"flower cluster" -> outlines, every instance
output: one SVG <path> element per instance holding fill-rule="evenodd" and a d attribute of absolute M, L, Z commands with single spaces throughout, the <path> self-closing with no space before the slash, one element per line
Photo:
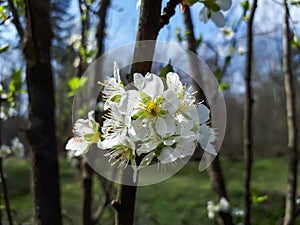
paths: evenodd
<path fill-rule="evenodd" d="M 179 159 L 192 155 L 198 143 L 200 144 L 203 149 L 211 154 L 215 155 L 216 151 L 212 143 L 215 139 L 215 135 L 214 130 L 207 125 L 210 111 L 204 104 L 197 103 L 194 95 L 188 92 L 177 74 L 173 72 L 167 73 L 164 79 L 152 73 L 148 73 L 145 77 L 138 73 L 133 74 L 133 84 L 126 87 L 121 80 L 119 70 L 115 63 L 114 72 L 114 76 L 103 83 L 103 94 L 104 102 L 103 109 L 105 112 L 103 118 L 103 124 L 100 128 L 98 123 L 94 119 L 91 112 L 88 120 L 79 119 L 75 124 L 74 129 L 75 137 L 69 140 L 66 149 L 74 151 L 75 157 L 86 152 L 91 144 L 97 143 L 98 148 L 107 151 L 105 154 L 111 164 L 124 168 L 130 163 L 134 168 L 142 168 L 150 164 L 153 159 L 157 159 L 159 163 L 164 164 L 171 163 Z M 138 166 L 136 158 L 141 159 Z"/>
<path fill-rule="evenodd" d="M 211 219 L 215 218 L 215 214 L 221 212 L 229 212 L 230 208 L 230 204 L 225 197 L 221 197 L 219 203 L 215 204 L 214 205 L 213 201 L 208 201 L 207 204 L 208 217 Z"/>
<path fill-rule="evenodd" d="M 14 137 L 11 142 L 11 146 L 4 145 L 0 146 L 0 157 L 3 158 L 7 157 L 8 155 L 12 155 L 12 154 L 17 157 L 22 158 L 25 156 L 25 151 L 24 146 L 20 141 L 18 137 Z"/>

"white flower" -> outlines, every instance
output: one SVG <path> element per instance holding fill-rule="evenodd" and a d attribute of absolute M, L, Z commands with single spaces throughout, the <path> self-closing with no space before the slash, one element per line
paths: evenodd
<path fill-rule="evenodd" d="M 141 74 L 135 73 L 134 76 L 134 84 L 138 89 L 140 91 L 151 97 L 155 96 L 159 96 L 163 94 L 164 88 L 163 82 L 160 78 L 160 77 L 156 75 L 148 72 L 144 78 Z"/>
<path fill-rule="evenodd" d="M 2 106 L 1 108 L 0 115 L 0 119 L 5 121 L 9 118 L 8 117 L 6 113 L 3 108 Z"/>
<path fill-rule="evenodd" d="M 183 158 L 188 156 L 192 156 L 194 152 L 196 146 L 195 143 L 187 139 L 181 139 L 181 140 L 177 142 L 174 146 L 167 146 L 163 148 L 161 152 L 157 157 L 162 164 L 170 163 L 175 161 L 180 158 Z"/>
<path fill-rule="evenodd" d="M 25 155 L 25 151 L 24 146 L 20 141 L 18 137 L 15 137 L 14 139 L 13 137 L 11 150 L 13 154 L 20 158 L 23 158 Z"/>
<path fill-rule="evenodd" d="M 218 204 L 219 206 L 219 211 L 224 212 L 228 212 L 230 208 L 230 204 L 226 198 L 222 197 L 221 198 Z"/>
<path fill-rule="evenodd" d="M 69 140 L 66 146 L 66 150 L 69 150 L 74 151 L 74 156 L 78 156 L 83 154 L 87 152 L 89 149 L 90 145 L 96 143 L 100 140 L 99 125 L 94 119 L 92 115 L 93 115 L 94 111 L 92 111 L 88 113 L 88 119 L 78 119 L 75 124 L 73 129 L 74 137 Z"/>
<path fill-rule="evenodd" d="M 138 0 L 136 4 L 136 11 L 141 5 L 141 0 Z"/>
<path fill-rule="evenodd" d="M 104 153 L 111 165 L 117 165 L 122 168 L 126 168 L 130 164 L 134 171 L 133 180 L 135 181 L 137 177 L 137 171 L 142 168 L 149 165 L 155 157 L 160 164 L 167 164 L 192 155 L 198 142 L 204 150 L 212 154 L 217 154 L 213 145 L 215 138 L 214 130 L 208 126 L 210 110 L 205 105 L 197 103 L 194 95 L 188 92 L 177 74 L 173 72 L 167 73 L 165 82 L 158 76 L 152 73 L 147 73 L 145 77 L 138 73 L 134 73 L 133 82 L 134 87 L 130 89 L 123 84 L 120 77 L 119 70 L 115 62 L 114 67 L 114 76 L 103 83 L 104 103 L 101 104 L 102 111 L 106 111 L 103 117 L 103 124 L 101 128 L 101 137 L 100 139 L 99 126 L 92 117 L 92 112 L 89 113 L 89 120 L 79 119 L 74 126 L 74 131 L 75 137 L 71 138 L 67 144 L 66 149 L 74 151 L 75 157 L 87 151 L 90 145 L 96 143 L 98 148 L 108 152 Z M 136 155 L 142 157 L 139 165 L 136 165 Z M 226 204 L 221 201 L 220 208 L 225 208 Z"/>
<path fill-rule="evenodd" d="M 212 219 L 214 218 L 216 213 L 223 212 L 228 212 L 230 209 L 230 204 L 226 198 L 222 197 L 221 196 L 219 203 L 215 204 L 211 201 L 208 201 L 207 205 L 208 215 L 209 218 Z"/>
<path fill-rule="evenodd" d="M 225 11 L 229 10 L 232 4 L 232 0 L 217 0 L 216 3 L 221 9 L 221 10 Z"/>
<path fill-rule="evenodd" d="M 129 137 L 125 136 L 121 136 L 120 138 L 114 140 L 114 143 L 111 143 L 111 148 L 110 148 L 108 153 L 104 155 L 109 158 L 109 163 L 110 161 L 112 165 L 119 164 L 120 169 L 121 168 L 126 168 L 129 162 L 131 162 L 131 164 L 135 165 L 135 143 Z M 102 147 L 100 143 L 100 148 Z"/>
<path fill-rule="evenodd" d="M 225 36 L 225 38 L 229 40 L 232 39 L 232 38 L 234 35 L 235 34 L 231 27 L 225 27 L 220 29 L 221 31 Z"/>
<path fill-rule="evenodd" d="M 2 145 L 0 148 L 0 157 L 3 158 L 10 154 L 11 154 L 11 148 L 10 147 L 6 145 Z"/>
<path fill-rule="evenodd" d="M 239 46 L 238 49 L 238 54 L 243 55 L 246 53 L 246 48 L 243 46 Z"/>
<path fill-rule="evenodd" d="M 123 83 L 121 80 L 120 76 L 119 69 L 116 62 L 114 62 L 114 77 L 109 78 L 105 83 L 101 83 L 104 87 L 103 92 L 105 101 L 104 108 L 105 110 L 109 108 L 111 103 L 119 103 L 120 100 L 122 96 L 125 92 L 125 88 Z"/>
<path fill-rule="evenodd" d="M 215 11 L 215 9 L 212 9 L 205 6 L 201 9 L 199 17 L 202 22 L 206 23 L 210 17 L 214 23 L 219 27 L 223 27 L 225 24 L 225 18 L 222 12 L 218 11 Z M 220 10 L 226 11 L 231 7 L 232 3 L 232 1 L 230 0 L 218 0 L 214 3 L 220 7 Z"/>

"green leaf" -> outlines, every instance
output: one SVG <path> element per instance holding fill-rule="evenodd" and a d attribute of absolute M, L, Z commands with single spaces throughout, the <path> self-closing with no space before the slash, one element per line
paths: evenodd
<path fill-rule="evenodd" d="M 198 0 L 188 0 L 186 4 L 190 6 L 191 6 L 198 2 Z"/>
<path fill-rule="evenodd" d="M 12 74 L 11 80 L 9 86 L 9 91 L 10 91 L 12 95 L 17 91 L 20 91 L 22 86 L 22 82 L 21 78 L 22 72 L 22 68 L 19 69 Z"/>
<path fill-rule="evenodd" d="M 221 82 L 219 85 L 219 89 L 222 91 L 227 90 L 230 88 L 230 84 L 227 82 Z"/>
<path fill-rule="evenodd" d="M 181 34 L 181 30 L 178 26 L 175 30 L 175 34 L 178 41 L 178 42 L 182 42 L 183 40 L 183 38 Z"/>
<path fill-rule="evenodd" d="M 174 70 L 171 64 L 171 59 L 170 59 L 168 64 L 161 70 L 160 77 L 162 78 L 166 78 L 166 75 L 170 72 L 174 72 Z"/>
<path fill-rule="evenodd" d="M 7 44 L 0 47 L 0 54 L 6 52 L 9 48 L 10 46 Z"/>
<path fill-rule="evenodd" d="M 241 5 L 244 10 L 244 11 L 248 11 L 250 7 L 249 1 L 247 0 L 246 1 L 242 1 L 241 4 Z"/>
<path fill-rule="evenodd" d="M 110 99 L 112 102 L 119 103 L 121 99 L 121 95 L 117 95 L 119 94 L 115 95 Z"/>
<path fill-rule="evenodd" d="M 297 35 L 294 35 L 293 40 L 292 38 L 291 46 L 296 49 L 300 49 L 300 40 Z"/>
<path fill-rule="evenodd" d="M 1 5 L 0 8 L 0 19 L 4 21 L 8 18 L 7 13 L 6 15 L 6 10 L 7 6 L 3 5 Z"/>
<path fill-rule="evenodd" d="M 218 81 L 219 80 L 222 78 L 222 69 L 219 67 L 218 66 L 215 72 L 215 75 Z"/>
<path fill-rule="evenodd" d="M 80 77 L 75 77 L 71 79 L 68 82 L 69 88 L 73 91 L 75 91 L 79 88 L 83 86 L 85 86 L 83 85 L 87 82 L 88 78 L 86 77 L 78 78 Z"/>
<path fill-rule="evenodd" d="M 80 55 L 84 58 L 86 57 L 86 53 L 84 47 L 80 45 L 79 47 L 79 51 Z"/>
<path fill-rule="evenodd" d="M 68 85 L 70 89 L 70 91 L 68 93 L 68 97 L 73 97 L 75 94 L 77 90 L 78 89 L 85 85 L 85 83 L 86 83 L 88 79 L 87 77 L 83 77 L 79 78 L 80 77 L 73 77 L 75 78 L 71 78 L 68 82 Z"/>
<path fill-rule="evenodd" d="M 268 199 L 268 195 L 264 195 L 260 196 L 255 194 L 252 196 L 252 200 L 254 204 L 260 204 L 266 202 Z"/>
<path fill-rule="evenodd" d="M 202 43 L 203 39 L 202 35 L 201 35 L 196 39 L 196 44 L 198 48 Z"/>

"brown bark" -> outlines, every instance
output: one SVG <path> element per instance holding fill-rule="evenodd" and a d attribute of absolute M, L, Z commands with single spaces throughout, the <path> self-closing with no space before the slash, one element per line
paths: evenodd
<path fill-rule="evenodd" d="M 138 41 L 151 40 L 156 40 L 159 30 L 160 13 L 161 7 L 161 0 L 143 0 L 141 4 L 139 21 L 138 30 L 136 38 L 137 43 L 136 44 L 134 54 L 134 61 L 138 61 L 140 57 L 144 55 L 153 56 L 155 47 L 152 42 L 153 46 L 149 46 L 150 43 L 146 45 L 138 42 Z M 138 72 L 144 75 L 151 70 L 152 62 L 150 61 L 142 62 L 133 64 L 131 70 L 131 74 Z M 128 79 L 129 83 L 134 79 L 131 75 Z"/>
<path fill-rule="evenodd" d="M 0 118 L 0 146 L 2 146 L 2 122 Z M 0 225 L 3 225 L 2 216 L 2 209 L 0 209 Z M 0 113 L 2 109 L 1 110 L 2 105 L 2 101 L 3 101 L 0 95 Z M 2 197 L 0 194 L 0 206 L 2 203 Z"/>
<path fill-rule="evenodd" d="M 139 22 L 138 32 L 136 38 L 137 42 L 135 48 L 134 57 L 134 61 L 137 61 L 140 56 L 147 54 L 151 57 L 154 53 L 154 46 L 149 46 L 141 45 L 138 41 L 149 40 L 156 40 L 159 30 L 159 24 L 161 5 L 161 0 L 142 0 L 141 4 Z M 135 199 L 137 188 L 136 186 L 132 186 L 121 184 L 119 187 L 117 199 L 112 203 L 116 211 L 116 215 L 115 222 L 116 225 L 132 225 L 134 220 Z M 149 62 L 142 62 L 133 64 L 131 70 L 131 75 L 128 79 L 129 83 L 133 80 L 132 75 L 135 71 L 144 74 L 150 71 L 152 63 L 150 60 Z M 128 177 L 132 177 L 134 171 L 123 171 L 128 174 L 123 174 L 123 178 Z"/>
<path fill-rule="evenodd" d="M 92 208 L 92 189 L 93 181 L 92 183 L 93 173 L 94 173 L 92 169 L 87 162 L 82 156 L 79 160 L 79 164 L 81 175 L 82 186 L 83 192 L 83 196 L 82 215 L 82 219 L 83 225 L 91 225 L 93 224 L 92 219 L 91 206 Z"/>
<path fill-rule="evenodd" d="M 213 186 L 213 188 L 218 197 L 218 201 L 222 197 L 228 198 L 226 190 L 225 182 L 223 176 L 221 167 L 218 155 L 212 162 L 212 163 L 208 168 L 208 174 Z M 190 11 L 190 7 L 186 6 L 184 15 L 184 19 L 186 30 L 186 36 L 188 45 L 188 49 L 196 54 L 197 54 L 197 46 L 195 37 L 193 24 Z M 232 217 L 230 213 L 226 212 L 220 212 L 218 220 L 219 225 L 233 225 Z M 195 71 L 194 70 L 193 76 L 196 76 L 200 74 L 199 72 Z M 200 98 L 204 99 L 204 93 L 200 90 L 201 92 L 201 98 L 199 95 L 199 99 Z M 200 89 L 199 88 L 195 82 L 192 84 L 195 85 L 197 89 L 198 90 Z"/>
<path fill-rule="evenodd" d="M 13 221 L 11 211 L 9 199 L 7 185 L 6 179 L 3 168 L 3 160 L 4 159 L 0 158 L 0 174 L 2 189 L 4 201 L 5 207 L 9 225 L 13 225 Z"/>
<path fill-rule="evenodd" d="M 296 200 L 297 182 L 298 152 L 297 147 L 297 139 L 296 106 L 295 93 L 296 91 L 294 85 L 295 85 L 294 78 L 291 65 L 292 60 L 291 55 L 291 34 L 289 26 L 289 11 L 287 1 L 285 0 L 283 6 L 283 68 L 286 99 L 287 122 L 288 132 L 288 155 L 289 159 L 288 172 L 288 189 L 286 195 L 285 214 L 283 224 L 286 225 L 291 225 L 295 224 L 296 207 L 295 202 Z"/>
<path fill-rule="evenodd" d="M 29 116 L 30 124 L 28 132 L 28 137 L 32 148 L 33 166 L 33 185 L 35 212 L 35 220 L 34 224 L 41 225 L 62 225 L 60 198 L 58 166 L 55 132 L 54 97 L 53 79 L 50 59 L 50 51 L 52 32 L 50 20 L 50 0 L 25 0 L 25 6 L 26 12 L 25 16 L 26 20 L 26 34 L 23 52 L 26 60 L 26 78 L 29 100 Z"/>
<path fill-rule="evenodd" d="M 13 16 L 12 23 L 14 24 L 19 35 L 21 40 L 23 39 L 24 35 L 24 31 L 20 21 L 19 15 L 15 6 L 13 0 L 8 0 L 8 4 Z"/>
<path fill-rule="evenodd" d="M 100 7 L 99 5 L 98 15 L 99 21 L 97 27 L 97 31 L 96 35 L 98 51 L 97 53 L 97 57 L 99 57 L 102 55 L 103 51 L 104 39 L 105 35 L 106 19 L 108 11 L 109 6 L 110 4 L 110 0 L 101 0 Z"/>
<path fill-rule="evenodd" d="M 252 78 L 252 68 L 253 46 L 253 26 L 254 18 L 257 6 L 257 0 L 254 0 L 250 16 L 248 23 L 247 32 L 247 49 L 246 62 L 245 83 L 246 89 L 244 107 L 244 158 L 246 169 L 244 183 L 244 193 L 245 215 L 245 225 L 251 225 L 251 205 L 252 201 L 251 188 L 251 178 L 253 158 L 253 152 L 252 148 L 253 136 L 252 124 L 253 114 L 253 93 L 251 80 Z"/>

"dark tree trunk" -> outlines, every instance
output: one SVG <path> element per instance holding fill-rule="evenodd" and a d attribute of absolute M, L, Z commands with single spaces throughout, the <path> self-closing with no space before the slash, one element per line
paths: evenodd
<path fill-rule="evenodd" d="M 3 196 L 4 202 L 5 207 L 9 225 L 13 225 L 13 220 L 11 212 L 10 204 L 9 199 L 7 185 L 5 174 L 3 168 L 3 158 L 0 158 L 0 174 L 2 189 Z"/>
<path fill-rule="evenodd" d="M 140 11 L 138 30 L 136 38 L 136 41 L 152 40 L 156 40 L 159 30 L 160 15 L 161 5 L 161 0 L 142 0 Z M 138 60 L 142 56 L 146 54 L 149 56 L 153 56 L 155 46 L 143 45 L 137 42 L 134 53 L 134 60 Z M 151 70 L 152 62 L 148 61 L 149 62 L 142 62 L 133 64 L 131 70 L 131 74 L 138 72 L 144 75 Z M 130 83 L 133 79 L 131 75 L 128 79 Z"/>
<path fill-rule="evenodd" d="M 2 146 L 2 122 L 0 118 L 0 146 Z M 3 225 L 2 218 L 2 209 L 0 209 L 0 225 Z M 2 109 L 1 110 L 2 105 L 2 100 L 0 95 L 0 112 Z M 0 206 L 2 202 L 2 197 L 0 194 Z"/>
<path fill-rule="evenodd" d="M 82 156 L 79 160 L 80 166 L 81 177 L 83 193 L 83 198 L 82 213 L 83 225 L 92 225 L 92 215 L 91 211 L 92 203 L 92 189 L 93 181 L 92 183 L 93 173 L 94 173 L 92 169 L 87 162 Z"/>
<path fill-rule="evenodd" d="M 245 81 L 246 89 L 244 107 L 244 158 L 246 169 L 244 184 L 244 189 L 245 219 L 245 225 L 251 225 L 251 205 L 252 201 L 251 188 L 251 177 L 253 158 L 253 152 L 252 148 L 253 136 L 252 124 L 253 114 L 253 93 L 251 81 L 252 77 L 252 68 L 253 46 L 253 28 L 254 16 L 256 11 L 257 5 L 257 0 L 254 0 L 250 16 L 248 23 L 247 32 L 247 51 Z"/>
<path fill-rule="evenodd" d="M 60 198 L 58 164 L 55 131 L 54 106 L 54 94 L 53 79 L 50 60 L 50 50 L 52 34 L 50 19 L 50 0 L 25 0 L 26 15 L 25 16 L 27 25 L 25 43 L 23 51 L 25 56 L 26 64 L 26 78 L 29 100 L 29 116 L 30 124 L 28 134 L 29 141 L 32 147 L 33 167 L 33 186 L 35 210 L 35 224 L 40 225 L 62 225 Z"/>
<path fill-rule="evenodd" d="M 296 206 L 295 203 L 296 200 L 297 182 L 298 152 L 297 147 L 297 132 L 296 113 L 295 86 L 294 77 L 292 73 L 291 62 L 292 64 L 291 51 L 291 34 L 289 26 L 289 11 L 287 1 L 285 0 L 283 6 L 283 68 L 286 98 L 287 123 L 288 131 L 288 152 L 289 162 L 288 169 L 289 167 L 288 178 L 288 188 L 286 196 L 285 214 L 283 224 L 286 225 L 294 225 L 295 223 Z"/>
<path fill-rule="evenodd" d="M 208 174 L 213 186 L 213 188 L 218 197 L 218 201 L 222 197 L 228 198 L 225 184 L 220 164 L 218 156 L 212 162 L 212 163 L 208 168 Z M 197 54 L 197 45 L 194 33 L 194 29 L 190 11 L 190 7 L 186 6 L 184 14 L 184 19 L 186 30 L 186 36 L 188 45 L 188 49 L 196 54 Z M 230 213 L 226 212 L 220 212 L 220 216 L 218 219 L 218 223 L 221 225 L 233 225 L 232 217 Z M 204 94 L 201 90 L 201 93 L 199 97 L 202 100 L 204 100 Z M 199 72 L 195 71 L 193 75 L 194 76 L 198 76 Z M 192 84 L 196 86 L 197 90 L 199 90 L 199 87 L 197 87 L 197 84 Z"/>
<path fill-rule="evenodd" d="M 97 31 L 96 35 L 98 51 L 97 53 L 97 57 L 99 57 L 101 56 L 103 52 L 104 40 L 105 36 L 106 18 L 108 13 L 108 9 L 110 4 L 110 0 L 101 0 L 98 12 L 98 16 L 99 20 L 97 27 Z"/>
<path fill-rule="evenodd" d="M 92 199 L 93 173 L 94 173 L 92 169 L 84 158 L 85 157 L 78 157 L 78 167 L 81 175 L 82 189 L 82 225 L 92 225 Z M 79 8 L 81 19 L 81 46 L 86 53 L 87 41 L 87 34 L 90 28 L 90 10 L 86 0 L 78 0 Z M 77 76 L 81 77 L 87 68 L 88 65 L 86 59 L 80 54 L 80 64 L 79 64 Z"/>
<path fill-rule="evenodd" d="M 142 0 L 140 11 L 139 24 L 138 31 L 136 39 L 137 41 L 150 40 L 156 40 L 159 31 L 159 27 L 161 4 L 161 0 Z M 137 186 L 129 186 L 122 183 L 119 187 L 117 199 L 112 203 L 116 211 L 116 215 L 115 222 L 116 225 L 132 225 L 134 220 L 134 215 L 135 201 Z M 152 63 L 150 60 L 149 62 L 142 62 L 133 64 L 131 70 L 131 75 L 128 79 L 130 83 L 133 80 L 132 75 L 135 71 L 144 74 L 150 71 Z M 137 60 L 141 55 L 146 54 L 153 56 L 155 46 L 149 46 L 141 45 L 138 41 L 135 47 L 134 60 Z M 126 174 L 126 176 L 133 176 L 130 174 Z M 125 177 L 125 174 L 122 175 Z"/>

